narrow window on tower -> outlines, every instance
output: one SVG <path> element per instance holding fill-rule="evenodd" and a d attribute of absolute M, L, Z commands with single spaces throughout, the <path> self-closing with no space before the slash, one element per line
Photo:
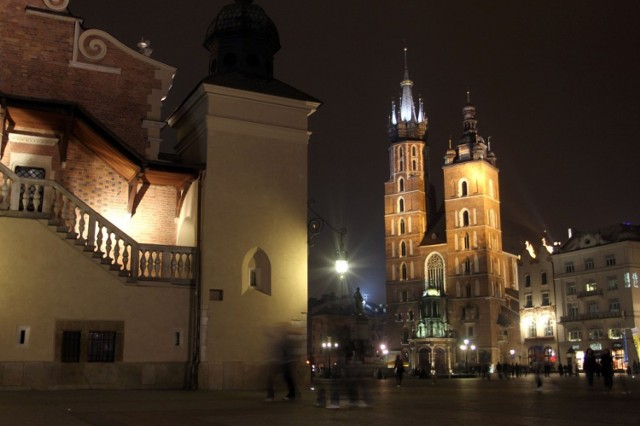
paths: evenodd
<path fill-rule="evenodd" d="M 405 211 L 404 200 L 405 199 L 401 198 L 398 201 L 398 212 L 402 213 L 403 212 Z"/>
<path fill-rule="evenodd" d="M 466 210 L 462 212 L 462 226 L 469 226 L 470 222 L 469 216 L 469 212 Z"/>
<path fill-rule="evenodd" d="M 463 197 L 468 195 L 468 186 L 467 182 L 463 180 L 461 183 L 460 192 L 460 196 L 462 196 Z"/>
<path fill-rule="evenodd" d="M 468 233 L 465 233 L 464 238 L 464 249 L 467 250 L 470 248 L 470 238 Z"/>
<path fill-rule="evenodd" d="M 400 245 L 401 257 L 406 257 L 407 255 L 406 243 L 403 240 Z"/>
<path fill-rule="evenodd" d="M 403 263 L 401 266 L 401 274 L 402 280 L 407 280 L 408 274 L 407 268 L 406 264 Z"/>
<path fill-rule="evenodd" d="M 399 192 L 404 192 L 404 179 L 400 178 L 398 184 Z"/>
<path fill-rule="evenodd" d="M 401 219 L 399 223 L 399 230 L 401 235 L 404 235 L 406 231 L 405 224 L 405 223 L 404 219 Z"/>

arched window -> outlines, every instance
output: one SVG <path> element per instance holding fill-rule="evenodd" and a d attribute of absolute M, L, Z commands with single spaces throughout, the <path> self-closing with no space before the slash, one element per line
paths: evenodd
<path fill-rule="evenodd" d="M 465 250 L 468 250 L 470 247 L 470 238 L 468 233 L 465 233 L 463 240 L 463 246 Z"/>
<path fill-rule="evenodd" d="M 465 274 L 470 274 L 471 272 L 471 262 L 469 258 L 466 258 L 464 262 L 464 270 Z"/>
<path fill-rule="evenodd" d="M 425 285 L 426 288 L 435 288 L 443 292 L 445 291 L 445 289 L 444 258 L 438 253 L 434 253 L 428 257 L 426 264 L 426 271 L 425 276 L 426 280 Z"/>
<path fill-rule="evenodd" d="M 416 157 L 415 156 L 417 155 L 417 151 L 415 146 L 412 146 L 412 156 Z"/>
<path fill-rule="evenodd" d="M 398 149 L 399 163 L 399 171 L 403 171 L 404 169 L 404 151 L 402 147 L 399 147 Z"/>
<path fill-rule="evenodd" d="M 472 296 L 471 288 L 471 284 L 469 283 L 467 283 L 465 289 L 467 299 L 468 298 Z"/>
<path fill-rule="evenodd" d="M 407 280 L 408 278 L 408 273 L 407 266 L 404 262 L 401 266 L 401 279 L 403 280 Z"/>
<path fill-rule="evenodd" d="M 462 212 L 462 226 L 468 226 L 470 225 L 470 221 L 469 212 L 466 210 Z"/>
<path fill-rule="evenodd" d="M 399 192 L 404 192 L 404 179 L 400 178 L 398 184 L 398 188 Z"/>
<path fill-rule="evenodd" d="M 263 250 L 259 248 L 256 248 L 248 252 L 245 257 L 244 280 L 245 284 L 242 289 L 254 288 L 270 296 L 271 293 L 271 266 L 269 258 Z"/>
<path fill-rule="evenodd" d="M 398 201 L 398 212 L 403 212 L 405 211 L 404 200 L 405 199 L 401 198 Z"/>
<path fill-rule="evenodd" d="M 404 235 L 406 232 L 406 227 L 404 219 L 400 219 L 399 224 L 399 231 L 400 235 Z"/>
<path fill-rule="evenodd" d="M 416 160 L 412 160 L 412 170 L 415 170 L 413 171 L 417 170 L 417 164 Z"/>
<path fill-rule="evenodd" d="M 407 249 L 406 244 L 403 240 L 400 245 L 401 258 L 402 257 L 406 257 L 407 255 Z"/>
<path fill-rule="evenodd" d="M 463 180 L 460 185 L 460 196 L 462 196 L 463 197 L 468 195 L 468 185 L 467 181 Z"/>

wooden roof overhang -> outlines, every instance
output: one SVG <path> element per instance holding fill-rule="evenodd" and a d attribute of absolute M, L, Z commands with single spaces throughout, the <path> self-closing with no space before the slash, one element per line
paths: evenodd
<path fill-rule="evenodd" d="M 130 148 L 127 144 L 106 128 L 80 106 L 76 104 L 12 97 L 0 93 L 0 106 L 5 112 L 2 125 L 2 139 L 0 147 L 0 158 L 2 158 L 11 133 L 52 138 L 57 138 L 61 162 L 65 165 L 67 158 L 68 143 L 72 139 L 83 145 L 101 159 L 128 182 L 129 190 L 128 211 L 134 213 L 149 185 L 172 186 L 177 189 L 176 216 L 178 215 L 187 192 L 192 182 L 197 179 L 200 171 L 199 167 L 149 161 Z"/>

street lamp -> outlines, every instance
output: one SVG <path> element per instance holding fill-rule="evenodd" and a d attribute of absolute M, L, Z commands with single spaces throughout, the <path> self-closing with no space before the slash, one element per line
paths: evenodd
<path fill-rule="evenodd" d="M 464 339 L 463 344 L 460 345 L 460 348 L 463 352 L 465 356 L 464 371 L 467 372 L 468 360 L 467 355 L 467 351 L 469 348 L 469 339 Z"/>
<path fill-rule="evenodd" d="M 512 362 L 513 365 L 514 362 L 515 355 L 515 351 L 514 349 L 510 349 L 510 354 Z"/>
<path fill-rule="evenodd" d="M 335 348 L 336 349 L 338 348 L 339 344 L 336 342 L 332 342 L 330 337 L 329 336 L 326 342 L 322 342 L 322 347 L 323 349 L 328 351 L 328 368 L 325 374 L 328 377 L 332 376 L 331 375 L 331 350 Z"/>

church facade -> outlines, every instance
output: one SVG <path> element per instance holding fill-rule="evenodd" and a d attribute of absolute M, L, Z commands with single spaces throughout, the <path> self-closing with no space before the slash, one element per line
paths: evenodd
<path fill-rule="evenodd" d="M 385 228 L 388 347 L 401 355 L 411 368 L 444 374 L 510 362 L 509 353 L 519 341 L 517 270 L 516 258 L 502 250 L 499 174 L 496 155 L 477 130 L 476 109 L 468 98 L 462 112 L 463 133 L 455 145 L 449 140 L 449 147 L 444 156 L 444 202 L 437 208 L 429 168 L 428 121 L 421 98 L 415 103 L 412 93 L 413 82 L 409 78 L 405 48 L 405 72 L 401 84 L 402 94 L 398 105 L 393 103 L 389 126 L 389 145 L 390 174 L 385 186 Z"/>

